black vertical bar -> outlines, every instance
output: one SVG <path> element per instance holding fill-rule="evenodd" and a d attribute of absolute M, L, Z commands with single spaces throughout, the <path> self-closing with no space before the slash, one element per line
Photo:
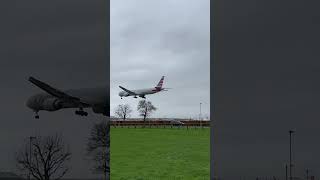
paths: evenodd
<path fill-rule="evenodd" d="M 285 170 L 286 180 L 288 180 L 288 168 L 286 163 Z"/>
<path fill-rule="evenodd" d="M 292 151 L 291 146 L 291 130 L 289 133 L 290 138 L 289 143 L 289 150 L 290 148 L 289 153 L 290 156 L 289 161 L 289 166 L 290 180 L 292 180 L 292 158 L 291 160 L 292 155 L 291 157 L 292 152 L 290 151 Z"/>
<path fill-rule="evenodd" d="M 31 166 L 31 137 L 29 137 L 29 160 Z M 31 172 L 29 169 L 28 178 L 30 180 L 31 178 Z M 30 169 L 31 169 L 31 168 L 30 167 Z"/>
<path fill-rule="evenodd" d="M 290 153 L 289 171 L 290 179 L 291 180 L 292 180 L 292 165 L 293 167 L 292 160 L 292 135 L 294 132 L 295 131 L 291 130 L 289 132 L 289 139 L 290 143 L 289 144 L 290 148 L 289 146 L 290 151 L 289 155 Z"/>

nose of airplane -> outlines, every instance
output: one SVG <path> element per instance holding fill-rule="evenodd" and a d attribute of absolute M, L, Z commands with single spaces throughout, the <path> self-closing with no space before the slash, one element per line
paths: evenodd
<path fill-rule="evenodd" d="M 26 102 L 26 106 L 30 108 L 30 109 L 37 110 L 37 107 L 36 96 L 31 96 L 31 98 L 30 96 Z"/>

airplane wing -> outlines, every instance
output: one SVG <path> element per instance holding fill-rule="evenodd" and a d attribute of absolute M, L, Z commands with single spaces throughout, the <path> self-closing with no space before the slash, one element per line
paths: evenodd
<path fill-rule="evenodd" d="M 78 97 L 74 97 L 67 94 L 55 88 L 54 88 L 47 84 L 36 79 L 32 77 L 29 77 L 29 81 L 38 87 L 51 95 L 64 100 L 73 102 L 74 103 L 81 103 L 87 105 L 89 104 L 82 102 L 81 101 Z"/>
<path fill-rule="evenodd" d="M 131 95 L 137 95 L 137 94 L 121 86 L 119 86 L 119 87 Z"/>

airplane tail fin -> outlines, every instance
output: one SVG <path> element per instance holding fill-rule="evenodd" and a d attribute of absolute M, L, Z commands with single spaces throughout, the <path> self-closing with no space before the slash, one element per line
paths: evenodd
<path fill-rule="evenodd" d="M 155 88 L 157 89 L 161 89 L 164 81 L 164 77 L 163 75 L 159 82 Z"/>

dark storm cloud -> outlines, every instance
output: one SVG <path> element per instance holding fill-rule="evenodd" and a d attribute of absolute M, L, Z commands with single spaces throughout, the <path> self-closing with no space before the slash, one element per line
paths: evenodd
<path fill-rule="evenodd" d="M 318 82 L 320 76 L 319 49 L 319 12 L 316 7 L 320 5 L 313 2 L 292 1 L 288 2 L 276 1 L 236 1 L 231 0 L 218 2 L 215 10 L 215 69 L 215 114 L 215 150 L 216 175 L 234 179 L 243 176 L 251 177 L 260 176 L 285 176 L 285 171 L 284 167 L 289 158 L 288 130 L 292 128 L 297 130 L 294 143 L 295 174 L 302 177 L 305 168 L 310 168 L 315 175 L 320 175 L 320 167 L 317 161 L 320 148 L 316 141 L 319 136 L 319 115 L 320 86 Z"/>
<path fill-rule="evenodd" d="M 106 3 L 102 1 L 92 1 L 73 0 L 69 1 L 11 1 L 1 2 L 0 11 L 1 28 L 0 57 L 0 70 L 1 92 L 0 98 L 2 103 L 0 135 L 1 148 L 0 161 L 0 171 L 15 171 L 14 153 L 24 142 L 29 135 L 51 135 L 57 132 L 62 133 L 70 145 L 73 155 L 69 177 L 82 178 L 96 177 L 90 171 L 91 165 L 85 156 L 85 147 L 91 126 L 103 117 L 95 114 L 87 118 L 82 118 L 75 116 L 73 110 L 62 110 L 54 113 L 40 112 L 40 120 L 33 119 L 33 113 L 25 105 L 27 98 L 32 95 L 42 91 L 31 84 L 27 80 L 28 76 L 32 75 L 60 89 L 71 89 L 83 87 L 105 86 L 108 82 L 108 73 L 105 36 L 106 27 Z"/>
<path fill-rule="evenodd" d="M 209 32 L 209 1 L 205 0 L 201 1 L 111 1 L 111 112 L 118 104 L 129 103 L 135 109 L 137 105 L 137 100 L 131 97 L 121 100 L 117 93 L 121 90 L 117 87 L 121 85 L 130 89 L 148 88 L 154 87 L 162 75 L 166 75 L 164 86 L 174 88 L 166 92 L 148 97 L 158 109 L 153 117 L 174 117 L 193 118 L 198 117 L 199 111 L 199 103 L 203 102 L 203 114 L 209 116 L 209 112 L 210 106 L 209 101 L 210 95 L 209 70 L 209 41 L 210 37 Z M 138 114 L 134 112 L 134 117 Z"/>

